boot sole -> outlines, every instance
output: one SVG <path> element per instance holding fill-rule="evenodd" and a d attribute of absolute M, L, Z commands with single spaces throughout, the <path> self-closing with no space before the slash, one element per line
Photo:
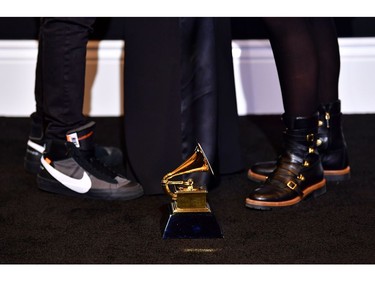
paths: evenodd
<path fill-rule="evenodd" d="M 350 168 L 348 165 L 345 169 L 337 170 L 324 170 L 324 175 L 328 182 L 329 181 L 345 181 L 350 179 Z"/>
<path fill-rule="evenodd" d="M 350 168 L 349 166 L 344 169 L 340 170 L 324 170 L 324 175 L 325 179 L 329 182 L 337 182 L 346 181 L 350 179 L 351 177 L 350 172 Z M 267 176 L 260 174 L 258 174 L 249 169 L 247 174 L 248 178 L 249 179 L 253 181 L 258 183 L 262 183 L 266 181 L 267 177 Z"/>
<path fill-rule="evenodd" d="M 293 199 L 285 201 L 274 202 L 264 201 L 259 201 L 246 198 L 246 207 L 254 209 L 265 210 L 270 210 L 275 208 L 279 208 L 291 206 L 295 205 L 299 203 L 303 200 L 307 198 L 313 197 L 317 197 L 326 193 L 326 179 L 323 179 L 323 180 L 315 184 L 308 187 L 303 191 L 303 195 L 301 197 L 299 196 Z"/>
<path fill-rule="evenodd" d="M 87 193 L 78 193 L 71 190 L 60 183 L 60 182 L 42 177 L 39 174 L 37 177 L 37 184 L 39 189 L 52 193 L 75 197 L 80 198 L 92 199 L 111 200 L 121 200 L 123 201 L 135 199 L 140 197 L 144 194 L 141 188 L 137 190 L 125 195 L 123 194 L 119 195 L 106 193 L 107 192 L 100 192 L 90 191 Z"/>
<path fill-rule="evenodd" d="M 266 181 L 267 178 L 268 177 L 261 174 L 254 173 L 251 169 L 249 169 L 247 175 L 249 179 L 253 181 L 258 183 L 262 183 Z"/>

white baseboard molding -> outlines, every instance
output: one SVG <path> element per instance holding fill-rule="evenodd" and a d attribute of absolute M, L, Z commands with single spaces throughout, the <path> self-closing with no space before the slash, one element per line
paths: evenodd
<path fill-rule="evenodd" d="M 271 48 L 268 40 L 234 40 L 232 44 L 238 111 L 239 115 L 258 114 L 279 114 L 283 112 L 282 101 L 276 69 Z M 120 40 L 105 40 L 103 41 L 90 41 L 88 46 L 86 83 L 84 113 L 91 116 L 119 116 L 123 114 L 122 108 L 123 100 L 123 50 L 124 42 Z M 33 40 L 0 40 L 0 95 L 1 99 L 0 108 L 0 116 L 19 117 L 29 116 L 35 109 L 34 92 L 35 69 L 38 43 Z M 344 38 L 339 40 L 341 56 L 341 71 L 339 87 L 343 113 L 354 114 L 375 113 L 375 38 Z"/>

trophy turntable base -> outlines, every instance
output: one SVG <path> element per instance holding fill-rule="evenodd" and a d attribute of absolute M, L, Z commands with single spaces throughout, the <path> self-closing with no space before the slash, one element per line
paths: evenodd
<path fill-rule="evenodd" d="M 199 239 L 224 238 L 220 227 L 213 213 L 209 212 L 173 212 L 173 204 L 168 204 L 168 215 L 166 215 L 164 219 L 165 225 L 163 236 L 163 239 L 175 239 L 179 238 L 184 239 Z"/>

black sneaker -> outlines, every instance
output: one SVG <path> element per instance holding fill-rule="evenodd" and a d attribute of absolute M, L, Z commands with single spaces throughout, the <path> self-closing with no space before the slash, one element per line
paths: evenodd
<path fill-rule="evenodd" d="M 41 158 L 43 153 L 45 149 L 45 140 L 38 141 L 40 140 L 35 140 L 29 139 L 27 143 L 26 153 L 24 159 L 24 169 L 28 172 L 32 174 L 38 174 L 41 169 Z M 95 145 L 95 154 L 96 158 L 104 164 L 110 167 L 116 167 L 123 164 L 123 158 L 122 151 L 118 148 L 114 147 L 110 147 Z"/>
<path fill-rule="evenodd" d="M 26 151 L 24 159 L 24 169 L 28 172 L 32 174 L 37 174 L 41 169 L 41 158 L 43 153 L 45 149 L 45 144 L 43 140 L 43 142 L 39 142 L 29 139 L 27 143 Z"/>
<path fill-rule="evenodd" d="M 46 142 L 46 148 L 41 159 L 42 169 L 37 177 L 38 187 L 43 190 L 54 193 L 79 197 L 88 198 L 110 200 L 128 200 L 137 198 L 143 195 L 143 189 L 140 184 L 131 181 L 109 169 L 108 167 L 96 158 L 93 139 L 95 122 L 91 122 L 67 133 L 67 141 L 55 140 Z"/>

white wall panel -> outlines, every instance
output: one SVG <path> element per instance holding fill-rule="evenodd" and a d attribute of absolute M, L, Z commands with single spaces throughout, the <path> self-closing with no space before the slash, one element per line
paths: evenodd
<path fill-rule="evenodd" d="M 278 78 L 271 48 L 268 40 L 234 40 L 233 45 L 233 59 L 239 115 L 254 114 L 279 114 L 283 112 L 282 102 Z M 89 41 L 87 57 L 87 70 L 84 113 L 93 116 L 118 116 L 122 114 L 123 64 L 123 50 L 124 42 L 119 40 Z M 35 106 L 34 97 L 34 89 L 35 69 L 37 53 L 37 41 L 31 40 L 0 40 L 0 116 L 29 116 L 33 111 Z M 343 38 L 339 40 L 341 57 L 340 96 L 344 113 L 375 113 L 375 38 Z"/>

